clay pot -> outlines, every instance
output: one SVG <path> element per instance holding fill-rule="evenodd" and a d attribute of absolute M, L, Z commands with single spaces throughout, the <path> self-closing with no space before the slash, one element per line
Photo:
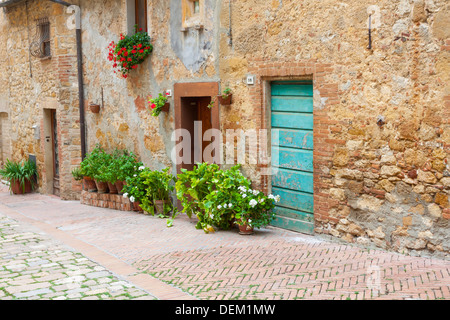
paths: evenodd
<path fill-rule="evenodd" d="M 226 106 L 231 105 L 232 101 L 232 94 L 230 94 L 225 97 L 224 97 L 221 95 L 218 96 L 218 101 L 219 99 L 220 104 Z"/>
<path fill-rule="evenodd" d="M 108 184 L 107 182 L 103 182 L 95 180 L 95 181 L 97 188 L 97 192 L 102 194 L 110 192 L 109 191 Z"/>
<path fill-rule="evenodd" d="M 88 190 L 88 192 L 97 192 L 97 187 L 95 182 L 92 178 L 85 176 L 83 180 L 84 184 L 85 190 Z"/>
<path fill-rule="evenodd" d="M 100 105 L 96 104 L 90 104 L 89 106 L 92 113 L 99 113 L 100 111 Z"/>
<path fill-rule="evenodd" d="M 141 202 L 137 201 L 132 203 L 133 209 L 133 211 L 137 212 L 141 212 L 145 211 L 141 208 L 140 203 Z"/>
<path fill-rule="evenodd" d="M 11 190 L 13 193 L 14 194 L 22 194 L 31 193 L 32 191 L 32 185 L 30 180 L 26 180 L 24 181 L 24 185 L 21 185 L 19 180 L 12 180 L 10 183 Z"/>
<path fill-rule="evenodd" d="M 112 183 L 108 182 L 108 187 L 110 195 L 111 194 L 117 194 L 118 192 L 117 187 L 116 189 L 115 183 Z"/>
<path fill-rule="evenodd" d="M 170 103 L 168 102 L 166 102 L 164 106 L 161 108 L 161 112 L 169 112 L 170 108 Z"/>
<path fill-rule="evenodd" d="M 254 228 L 248 225 L 239 225 L 239 234 L 244 235 L 250 235 L 254 233 Z"/>
<path fill-rule="evenodd" d="M 116 181 L 115 186 L 117 190 L 117 193 L 120 195 L 124 194 L 123 193 L 122 191 L 124 187 L 125 183 L 124 181 Z"/>
<path fill-rule="evenodd" d="M 156 211 L 156 214 L 160 214 L 164 215 L 164 205 L 170 203 L 170 201 L 168 200 L 155 200 L 154 203 Z"/>

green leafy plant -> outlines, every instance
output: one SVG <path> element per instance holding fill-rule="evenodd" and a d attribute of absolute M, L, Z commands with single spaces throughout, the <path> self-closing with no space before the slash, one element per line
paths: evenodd
<path fill-rule="evenodd" d="M 0 174 L 3 178 L 9 182 L 9 187 L 12 192 L 12 184 L 18 182 L 21 189 L 25 194 L 25 185 L 28 180 L 31 184 L 32 188 L 34 189 L 36 185 L 34 179 L 38 177 L 38 174 L 36 165 L 33 161 L 29 160 L 23 160 L 19 162 L 11 161 L 8 158 L 3 169 L 0 170 Z"/>
<path fill-rule="evenodd" d="M 249 187 L 251 183 L 248 179 L 244 177 L 240 171 L 240 165 L 237 165 L 227 170 L 220 170 L 215 173 L 212 180 L 213 186 L 212 190 L 205 198 L 202 205 L 204 212 L 203 221 L 216 227 L 223 230 L 228 230 L 235 221 L 240 209 L 239 202 L 241 198 L 239 191 L 239 187 Z"/>
<path fill-rule="evenodd" d="M 162 109 L 166 103 L 168 99 L 167 96 L 168 95 L 167 93 L 165 94 L 159 93 L 158 97 L 154 98 L 151 97 L 153 96 L 150 96 L 148 101 L 152 110 L 152 116 L 157 117 L 160 115 Z"/>
<path fill-rule="evenodd" d="M 74 169 L 71 171 L 72 177 L 73 175 L 74 180 L 79 181 L 83 179 L 83 176 L 82 171 L 80 167 L 78 167 Z"/>
<path fill-rule="evenodd" d="M 81 162 L 80 167 L 80 173 L 84 176 L 90 177 L 90 178 L 94 179 L 96 175 L 100 174 L 99 173 L 99 169 L 102 164 L 101 160 L 99 159 L 102 159 L 105 152 L 99 144 L 97 144 L 91 153 L 87 154 L 83 161 Z"/>
<path fill-rule="evenodd" d="M 126 181 L 127 178 L 132 176 L 136 173 L 138 168 L 143 166 L 143 163 L 138 161 L 137 156 L 132 152 L 125 150 L 122 154 L 118 154 L 116 159 L 115 164 L 117 171 L 117 180 L 122 181 Z"/>
<path fill-rule="evenodd" d="M 174 189 L 175 177 L 169 172 L 170 168 L 166 168 L 161 171 L 153 171 L 149 170 L 141 171 L 140 175 L 144 180 L 144 185 L 146 186 L 146 190 L 147 200 L 153 200 L 146 203 L 148 201 L 143 201 L 142 208 L 146 211 L 154 215 L 154 205 L 156 200 L 165 201 L 164 206 L 164 212 L 159 214 L 161 218 L 165 218 L 169 217 L 169 213 L 174 209 L 171 200 L 170 196 Z"/>
<path fill-rule="evenodd" d="M 137 30 L 137 26 L 135 26 L 135 34 L 131 35 L 120 35 L 120 40 L 117 44 L 113 41 L 108 45 L 109 55 L 108 57 L 109 61 L 113 62 L 113 67 L 118 69 L 115 73 L 120 73 L 123 78 L 127 78 L 129 74 L 130 70 L 136 69 L 151 53 L 153 50 L 153 46 L 151 43 L 151 39 L 147 32 L 142 31 L 142 29 Z"/>
<path fill-rule="evenodd" d="M 93 178 L 98 181 L 103 182 L 112 182 L 112 180 L 116 179 L 116 177 L 114 173 L 110 170 L 109 169 L 112 162 L 113 156 L 103 151 L 98 154 L 95 160 L 96 160 L 97 170 Z"/>
<path fill-rule="evenodd" d="M 227 88 L 224 89 L 222 93 L 222 98 L 225 99 L 227 98 L 230 93 L 231 95 L 231 89 L 227 87 Z"/>
<path fill-rule="evenodd" d="M 198 219 L 197 228 L 202 229 L 206 232 L 213 232 L 215 227 L 225 230 L 229 229 L 234 221 L 239 208 L 238 204 L 241 198 L 238 187 L 243 186 L 249 186 L 250 182 L 243 176 L 239 169 L 240 165 L 235 166 L 227 170 L 221 170 L 217 164 L 199 163 L 190 171 L 184 169 L 178 176 L 176 184 L 177 196 L 180 200 L 183 206 L 183 211 L 190 217 L 194 214 Z"/>

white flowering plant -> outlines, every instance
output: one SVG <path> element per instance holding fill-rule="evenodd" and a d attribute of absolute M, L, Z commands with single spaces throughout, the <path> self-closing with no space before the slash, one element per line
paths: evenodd
<path fill-rule="evenodd" d="M 251 189 L 245 186 L 240 186 L 239 189 L 240 196 L 237 205 L 240 208 L 236 215 L 236 224 L 241 225 L 248 225 L 254 228 L 260 228 L 268 225 L 273 220 L 275 213 L 274 215 L 273 209 L 276 203 L 280 201 L 280 196 L 275 196 L 271 194 L 267 196 L 262 192 L 258 190 Z"/>
<path fill-rule="evenodd" d="M 248 187 L 251 183 L 240 173 L 240 164 L 229 169 L 225 170 L 220 169 L 218 165 L 205 163 L 198 163 L 192 171 L 182 170 L 182 173 L 178 175 L 176 184 L 177 196 L 181 201 L 183 206 L 183 210 L 190 218 L 193 213 L 197 216 L 198 220 L 196 227 L 203 230 L 207 233 L 215 231 L 213 227 L 223 230 L 227 230 L 231 228 L 236 218 L 235 217 L 239 209 L 238 202 L 241 197 L 239 193 L 238 187 L 244 185 Z"/>
<path fill-rule="evenodd" d="M 128 198 L 132 202 L 137 202 L 142 203 L 146 202 L 147 198 L 147 193 L 145 181 L 146 179 L 140 173 L 145 172 L 151 170 L 147 168 L 141 163 L 137 163 L 129 173 L 130 174 L 126 179 L 126 183 L 123 189 L 123 197 Z"/>

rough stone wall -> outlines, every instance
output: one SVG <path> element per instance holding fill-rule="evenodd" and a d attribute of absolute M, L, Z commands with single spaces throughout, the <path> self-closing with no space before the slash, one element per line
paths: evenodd
<path fill-rule="evenodd" d="M 368 49 L 368 8 L 373 4 L 369 1 L 258 0 L 250 1 L 232 1 L 230 30 L 229 1 L 206 1 L 206 23 L 204 31 L 181 32 L 181 1 L 150 1 L 148 5 L 149 32 L 154 42 L 154 53 L 126 80 L 116 78 L 107 59 L 107 45 L 126 31 L 126 1 L 83 2 L 83 36 L 87 93 L 87 101 L 100 102 L 103 88 L 103 109 L 99 115 L 88 114 L 88 136 L 90 149 L 98 142 L 110 149 L 117 147 L 134 150 L 149 167 L 156 168 L 171 166 L 170 153 L 174 143 L 170 139 L 174 124 L 174 110 L 157 118 L 150 117 L 146 101 L 148 95 L 156 95 L 179 82 L 218 81 L 222 89 L 228 87 L 232 88 L 234 101 L 231 107 L 220 109 L 220 121 L 223 132 L 227 129 L 257 129 L 266 127 L 267 85 L 271 80 L 309 79 L 314 81 L 314 169 L 316 234 L 328 234 L 346 241 L 373 245 L 402 252 L 425 252 L 443 256 L 449 253 L 449 209 L 450 171 L 448 160 L 450 149 L 450 66 L 449 3 L 444 0 L 425 0 L 377 1 L 378 10 L 374 15 L 372 35 L 372 50 Z M 245 166 L 244 171 L 259 186 L 269 191 L 270 177 L 261 176 L 257 167 Z M 256 75 L 256 85 L 250 86 L 243 81 L 248 74 Z"/>
<path fill-rule="evenodd" d="M 72 179 L 71 170 L 79 164 L 81 156 L 80 150 L 76 60 L 75 31 L 68 28 L 66 23 L 69 17 L 63 6 L 48 1 L 40 0 L 28 2 L 28 7 L 23 3 L 4 11 L 0 10 L 0 70 L 0 107 L 2 112 L 8 113 L 10 123 L 11 157 L 14 160 L 28 159 L 29 155 L 35 155 L 40 175 L 39 180 L 39 192 L 47 193 L 51 187 L 52 181 L 47 181 L 46 162 L 53 160 L 45 157 L 44 147 L 46 142 L 43 129 L 44 117 L 44 108 L 56 109 L 59 140 L 61 198 L 72 199 L 79 197 L 80 186 Z M 47 17 L 50 23 L 50 32 L 52 57 L 48 59 L 40 59 L 31 56 L 29 52 L 30 43 L 36 39 L 36 19 Z M 33 128 L 36 124 L 40 129 L 40 139 L 36 140 Z"/>
<path fill-rule="evenodd" d="M 268 85 L 272 80 L 309 79 L 314 83 L 314 182 L 315 232 L 353 242 L 416 254 L 431 253 L 442 257 L 449 253 L 450 133 L 450 8 L 447 0 L 379 0 L 374 14 L 371 51 L 369 45 L 367 22 L 371 1 L 301 0 L 234 0 L 230 9 L 228 1 L 205 0 L 205 29 L 181 31 L 181 0 L 148 0 L 148 24 L 155 51 L 127 80 L 116 77 L 107 58 L 109 43 L 127 31 L 126 0 L 81 1 L 88 152 L 98 142 L 107 149 L 126 148 L 137 153 L 146 164 L 154 170 L 170 166 L 175 170 L 170 157 L 174 142 L 170 139 L 175 126 L 173 99 L 170 111 L 154 119 L 148 110 L 147 97 L 173 88 L 178 82 L 219 82 L 221 88 L 230 87 L 234 93 L 232 107 L 220 107 L 220 129 L 258 129 L 267 127 Z M 79 142 L 78 115 L 74 68 L 64 68 L 75 65 L 74 39 L 68 30 L 59 30 L 54 46 L 62 50 L 59 57 L 46 62 L 32 60 L 33 79 L 29 77 L 26 31 L 22 6 L 7 15 L 0 13 L 0 52 L 0 112 L 9 112 L 14 123 L 12 132 L 13 154 L 16 158 L 32 153 L 38 155 L 38 164 L 43 165 L 43 142 L 33 141 L 31 127 L 42 115 L 38 103 L 51 100 L 69 116 L 62 122 L 63 145 L 70 154 L 63 163 L 64 168 L 76 166 Z M 259 167 L 244 166 L 244 172 L 261 188 L 270 191 L 270 177 L 262 176 Z M 34 13 L 51 10 L 53 19 L 64 18 L 63 8 L 48 1 L 35 1 Z M 88 103 L 99 103 L 102 107 L 99 114 L 90 113 Z M 247 85 L 244 80 L 248 74 L 255 75 L 256 85 Z M 71 183 L 63 182 L 68 190 Z"/>

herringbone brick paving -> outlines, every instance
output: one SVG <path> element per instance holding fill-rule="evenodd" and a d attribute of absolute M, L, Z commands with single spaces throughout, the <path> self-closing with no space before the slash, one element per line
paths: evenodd
<path fill-rule="evenodd" d="M 217 300 L 248 299 L 288 300 L 307 299 L 450 299 L 450 261 L 428 258 L 414 257 L 335 242 L 270 227 L 258 231 L 253 236 L 242 236 L 235 230 L 217 232 L 213 234 L 206 234 L 194 228 L 196 222 L 183 215 L 176 218 L 174 227 L 167 229 L 165 220 L 140 214 L 84 206 L 74 201 L 65 202 L 56 198 L 34 194 L 23 197 L 14 197 L 2 192 L 0 202 L 27 217 L 44 222 L 101 250 L 170 285 L 201 299 Z"/>

